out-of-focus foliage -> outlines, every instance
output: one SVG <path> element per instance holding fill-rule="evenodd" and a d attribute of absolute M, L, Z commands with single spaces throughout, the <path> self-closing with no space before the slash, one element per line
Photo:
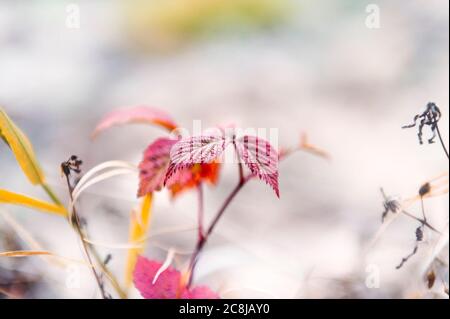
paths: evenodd
<path fill-rule="evenodd" d="M 245 29 L 257 29 L 275 26 L 287 18 L 289 5 L 288 0 L 191 0 L 147 1 L 137 1 L 127 2 L 127 29 L 131 38 L 139 46 L 146 48 L 166 49 L 175 47 L 192 39 L 228 30 Z"/>
<path fill-rule="evenodd" d="M 120 125 L 141 123 L 146 124 L 153 124 L 164 128 L 170 131 L 175 129 L 177 125 L 171 118 L 169 115 L 162 111 L 148 107 L 144 106 L 136 106 L 138 107 L 125 108 L 116 110 L 106 115 L 98 124 L 95 130 L 94 129 L 93 137 L 95 137 L 103 131 L 112 127 Z"/>

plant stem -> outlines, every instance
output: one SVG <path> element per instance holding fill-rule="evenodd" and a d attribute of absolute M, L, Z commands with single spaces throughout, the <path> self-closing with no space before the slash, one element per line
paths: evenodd
<path fill-rule="evenodd" d="M 203 187 L 201 183 L 197 186 L 198 198 L 198 234 L 199 242 L 202 237 L 204 237 L 204 196 Z"/>
<path fill-rule="evenodd" d="M 232 201 L 238 193 L 246 183 L 254 175 L 251 175 L 246 178 L 243 177 L 238 184 L 232 191 L 225 200 L 215 217 L 211 224 L 203 236 L 199 237 L 196 247 L 190 261 L 188 270 L 189 274 L 188 287 L 191 285 L 193 280 L 195 267 L 197 263 L 199 256 L 213 231 L 226 210 Z"/>
<path fill-rule="evenodd" d="M 203 231 L 203 220 L 202 222 L 202 227 L 201 236 L 199 235 L 196 247 L 191 257 L 188 270 L 189 278 L 187 282 L 187 287 L 190 287 L 192 283 L 194 275 L 195 267 L 197 263 L 199 256 L 212 233 L 226 210 L 236 196 L 246 183 L 255 176 L 254 174 L 244 175 L 244 168 L 240 158 L 238 163 L 239 175 L 239 181 L 238 183 L 225 200 L 206 232 Z M 200 219 L 200 212 L 203 219 L 203 194 L 199 195 L 199 221 Z M 237 146 L 235 142 L 233 142 L 236 153 L 238 153 Z"/>
<path fill-rule="evenodd" d="M 126 293 L 123 291 L 114 275 L 112 274 L 103 262 L 102 259 L 96 249 L 91 245 L 89 245 L 91 254 L 92 254 L 95 260 L 100 266 L 103 273 L 106 274 L 111 284 L 122 299 L 126 299 Z M 53 202 L 55 205 L 64 206 L 60 200 L 48 184 L 44 183 L 41 186 Z M 72 193 L 73 189 L 71 184 L 70 186 L 70 181 L 65 180 L 68 182 L 69 191 L 72 199 Z M 83 235 L 81 239 L 83 243 L 85 243 Z M 76 230 L 78 234 L 80 234 L 77 229 Z M 68 222 L 73 226 L 72 223 Z M 92 264 L 91 262 L 91 266 L 93 266 Z"/>
<path fill-rule="evenodd" d="M 239 183 L 243 183 L 245 178 L 244 175 L 244 170 L 243 165 L 241 160 L 238 155 L 237 158 L 238 162 L 239 178 Z M 237 145 L 235 141 L 233 141 L 233 143 L 236 154 L 239 154 L 237 147 Z"/>
<path fill-rule="evenodd" d="M 107 267 L 104 263 L 104 262 L 95 248 L 95 247 L 90 244 L 89 243 L 90 250 L 92 254 L 92 255 L 101 268 L 103 273 L 106 274 L 111 284 L 116 291 L 118 295 L 119 295 L 121 299 L 126 299 L 127 295 L 120 286 L 116 278 Z"/>
<path fill-rule="evenodd" d="M 449 154 L 447 149 L 443 141 L 443 138 L 442 137 L 438 126 L 436 122 L 436 129 L 440 142 L 445 153 L 448 159 L 449 159 Z"/>
<path fill-rule="evenodd" d="M 47 194 L 55 204 L 59 206 L 63 206 L 62 203 L 53 191 L 48 184 L 44 183 L 45 184 L 41 184 L 42 187 Z"/>
<path fill-rule="evenodd" d="M 207 231 L 205 235 L 207 238 L 211 234 L 220 219 L 223 215 L 223 214 L 237 194 L 242 188 L 245 184 L 248 179 L 244 179 L 237 184 L 239 185 L 237 185 L 226 199 L 222 206 L 219 210 L 210 226 Z"/>
<path fill-rule="evenodd" d="M 84 240 L 84 235 L 82 231 L 78 215 L 76 211 L 75 207 L 73 207 L 73 217 L 71 221 L 70 221 L 79 237 L 85 254 L 88 261 L 90 267 L 95 278 L 103 299 L 107 299 L 107 295 L 104 288 L 104 284 L 97 273 L 88 249 L 87 244 Z M 69 196 L 73 202 L 73 188 L 70 182 L 68 175 L 65 175 L 67 184 L 69 191 Z"/>
<path fill-rule="evenodd" d="M 400 211 L 406 216 L 407 216 L 419 222 L 427 227 L 431 230 L 441 235 L 441 232 L 439 231 L 431 225 L 425 220 L 417 217 L 404 210 Z"/>

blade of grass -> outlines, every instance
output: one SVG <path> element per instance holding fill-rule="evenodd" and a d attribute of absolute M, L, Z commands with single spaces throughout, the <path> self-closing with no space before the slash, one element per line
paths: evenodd
<path fill-rule="evenodd" d="M 3 203 L 23 206 L 39 210 L 45 212 L 54 214 L 62 216 L 67 216 L 67 210 L 62 206 L 50 203 L 21 194 L 11 192 L 6 190 L 0 189 L 0 203 Z"/>
<path fill-rule="evenodd" d="M 53 254 L 47 251 L 41 251 L 27 250 L 23 250 L 21 251 L 14 251 L 0 252 L 0 257 L 7 257 L 16 258 L 21 257 L 36 256 L 40 256 L 44 255 L 49 256 Z"/>
<path fill-rule="evenodd" d="M 129 240 L 129 244 L 132 245 L 141 244 L 141 247 L 129 249 L 127 257 L 125 272 L 125 282 L 126 288 L 130 288 L 132 281 L 132 276 L 137 259 L 137 256 L 142 253 L 145 247 L 142 238 L 146 237 L 149 228 L 152 212 L 153 193 L 150 193 L 143 198 L 139 215 L 131 214 L 130 227 Z"/>
<path fill-rule="evenodd" d="M 26 136 L 15 124 L 8 116 L 4 110 L 0 106 L 0 134 L 15 156 L 18 163 L 29 180 L 34 185 L 45 184 L 45 176 L 36 158 L 32 145 Z"/>

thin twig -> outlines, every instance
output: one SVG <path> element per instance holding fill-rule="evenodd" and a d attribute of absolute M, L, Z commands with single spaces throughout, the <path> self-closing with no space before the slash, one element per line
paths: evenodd
<path fill-rule="evenodd" d="M 208 229 L 204 234 L 198 241 L 195 249 L 190 261 L 188 270 L 189 274 L 188 287 L 191 285 L 193 280 L 195 267 L 197 263 L 198 258 L 211 234 L 215 228 L 217 224 L 232 201 L 238 193 L 246 183 L 254 175 L 249 175 L 249 176 L 240 180 L 236 187 L 232 191 L 225 200 L 212 222 Z"/>
<path fill-rule="evenodd" d="M 84 236 L 83 231 L 82 233 L 80 221 L 74 205 L 72 213 L 72 219 L 71 223 L 74 227 L 75 230 L 78 235 L 82 245 L 85 254 L 93 274 L 95 278 L 103 299 L 107 299 L 108 297 L 106 291 L 105 293 L 104 285 L 100 277 L 97 273 L 87 246 L 87 243 L 83 240 Z M 67 174 L 63 174 L 65 175 L 70 197 L 73 202 L 73 188 L 70 182 L 69 175 Z"/>
<path fill-rule="evenodd" d="M 50 187 L 45 183 L 41 185 L 44 190 L 54 203 L 59 206 L 63 206 L 60 200 L 59 199 Z"/>
<path fill-rule="evenodd" d="M 426 222 L 427 222 L 427 219 L 425 211 L 423 196 L 420 197 L 421 203 L 421 210 L 423 218 L 423 221 Z"/>
<path fill-rule="evenodd" d="M 418 251 L 419 245 L 418 247 L 418 242 L 416 242 L 415 246 L 412 252 L 407 256 L 402 258 L 402 260 L 398 266 L 396 266 L 397 271 L 398 270 L 402 268 L 405 264 L 405 263 L 409 261 L 409 259 L 413 257 Z"/>
<path fill-rule="evenodd" d="M 428 221 L 422 219 L 415 216 L 404 210 L 401 210 L 401 213 L 419 222 L 430 229 L 431 230 L 435 232 L 440 235 L 442 235 L 442 233 L 434 227 L 428 223 Z"/>
<path fill-rule="evenodd" d="M 436 131 L 438 135 L 440 142 L 445 153 L 448 159 L 449 159 L 449 154 L 447 149 L 443 141 L 443 138 L 442 138 L 438 124 L 436 122 Z"/>
<path fill-rule="evenodd" d="M 244 170 L 242 162 L 240 158 L 238 157 L 237 156 L 238 163 L 239 179 L 239 183 L 243 183 L 245 177 L 244 176 Z M 233 144 L 236 154 L 240 154 L 239 153 L 236 142 L 234 141 L 233 140 Z"/>
<path fill-rule="evenodd" d="M 423 219 L 423 221 L 421 221 L 421 225 L 416 229 L 416 242 L 413 250 L 408 256 L 404 257 L 400 263 L 395 269 L 399 269 L 403 267 L 405 263 L 409 261 L 409 259 L 413 257 L 417 253 L 419 248 L 419 244 L 423 241 L 423 235 L 424 229 L 427 223 L 427 220 L 424 205 L 423 196 L 421 196 L 421 208 Z"/>
<path fill-rule="evenodd" d="M 204 197 L 203 186 L 201 183 L 197 186 L 198 202 L 198 235 L 199 241 L 203 236 L 204 238 Z"/>

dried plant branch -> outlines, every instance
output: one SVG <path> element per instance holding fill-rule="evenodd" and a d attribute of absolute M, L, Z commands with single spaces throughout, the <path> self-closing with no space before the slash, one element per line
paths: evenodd
<path fill-rule="evenodd" d="M 74 205 L 72 212 L 70 222 L 79 237 L 84 253 L 91 267 L 92 272 L 94 276 L 100 291 L 103 299 L 108 299 L 110 298 L 109 294 L 105 290 L 104 283 L 100 276 L 97 272 L 93 264 L 89 249 L 86 242 L 83 240 L 84 236 L 81 226 L 80 220 Z M 77 157 L 72 156 L 71 160 L 66 162 L 61 165 L 63 173 L 65 177 L 71 201 L 73 201 L 73 187 L 70 180 L 71 170 L 73 170 L 77 173 L 81 172 L 79 168 L 81 164 L 76 158 Z M 74 166 L 70 161 L 76 161 Z"/>
<path fill-rule="evenodd" d="M 422 113 L 415 115 L 413 123 L 402 127 L 403 129 L 412 128 L 418 126 L 418 135 L 419 143 L 423 145 L 423 129 L 425 126 L 429 126 L 432 133 L 433 133 L 432 137 L 428 139 L 428 143 L 431 144 L 435 143 L 434 140 L 437 134 L 439 138 L 442 147 L 445 153 L 447 158 L 449 159 L 449 154 L 447 149 L 443 141 L 439 128 L 438 123 L 440 120 L 442 115 L 440 110 L 438 106 L 434 103 L 430 102 Z"/>
<path fill-rule="evenodd" d="M 439 126 L 438 126 L 436 122 L 436 131 L 442 147 L 448 159 L 449 159 L 449 153 L 446 147 L 440 132 Z"/>
<path fill-rule="evenodd" d="M 402 268 L 413 256 L 417 254 L 419 247 L 419 243 L 422 242 L 423 238 L 423 233 L 424 225 L 420 225 L 416 230 L 416 242 L 412 252 L 401 260 L 400 264 L 396 267 L 397 270 Z"/>

